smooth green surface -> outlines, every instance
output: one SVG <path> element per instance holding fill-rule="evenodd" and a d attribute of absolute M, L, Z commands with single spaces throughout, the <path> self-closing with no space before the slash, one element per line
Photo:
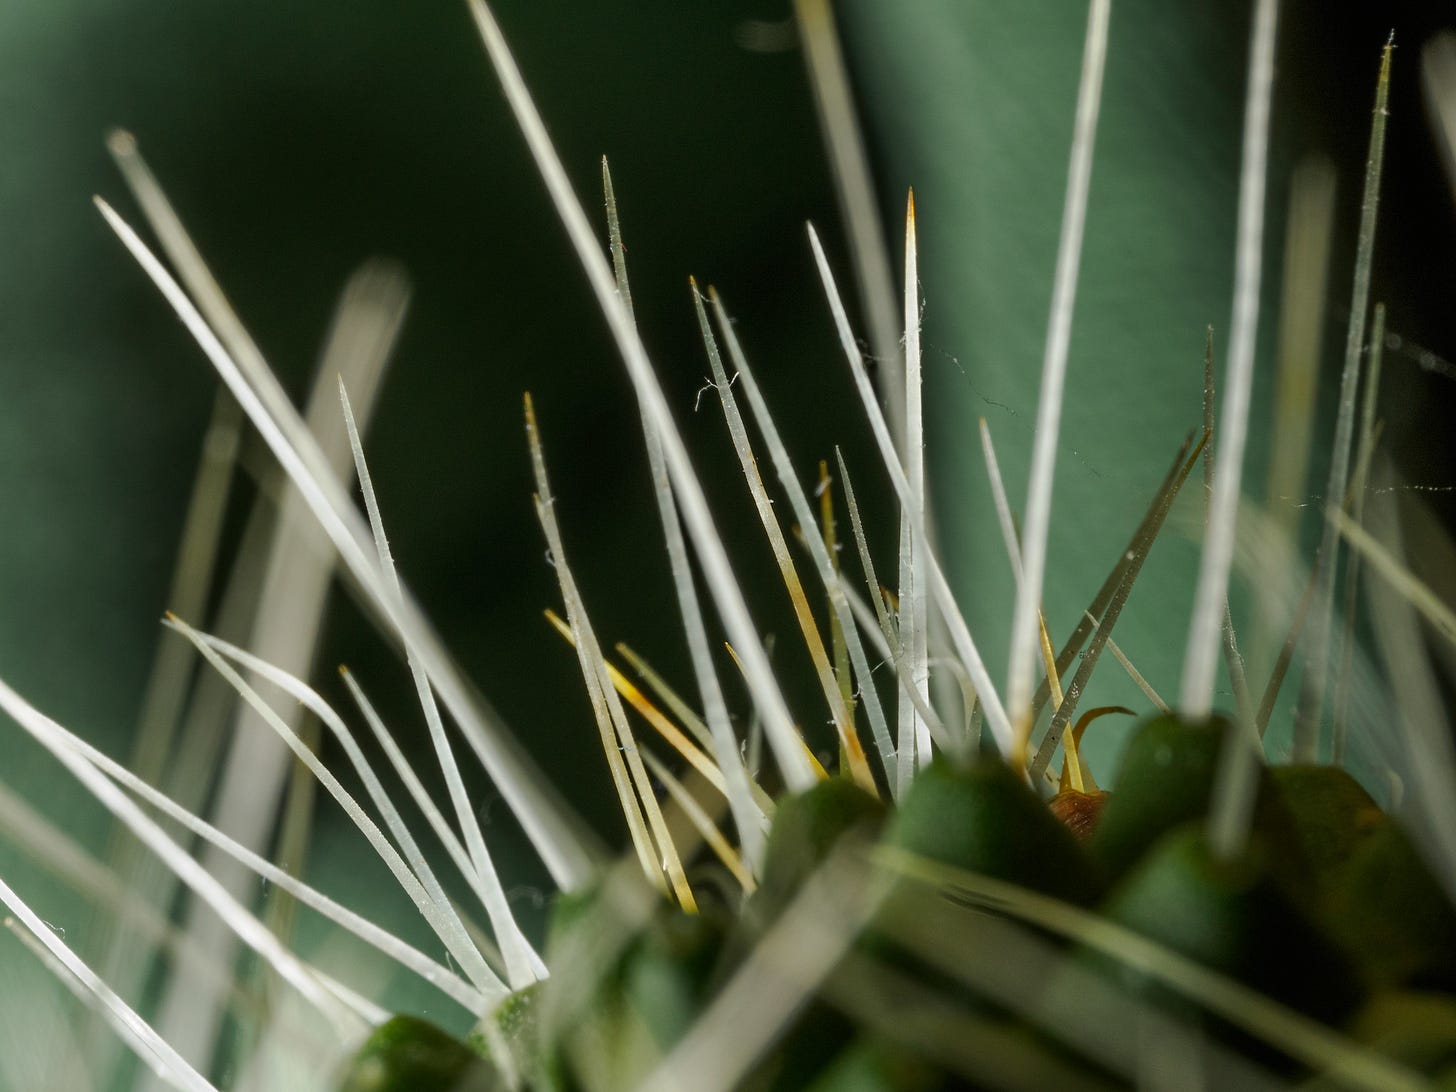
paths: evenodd
<path fill-rule="evenodd" d="M 883 844 L 959 869 L 975 872 L 1075 903 L 1089 903 L 1101 890 L 1095 867 L 1073 836 L 1026 784 L 997 757 L 983 756 L 964 769 L 940 759 L 918 775 L 887 827 Z"/>
<path fill-rule="evenodd" d="M 1157 716 L 1139 723 L 1127 744 L 1111 791 L 1088 849 L 1110 879 L 1117 879 L 1136 866 L 1167 832 L 1184 823 L 1205 818 L 1211 806 L 1221 753 L 1235 729 L 1229 721 L 1220 717 L 1208 722 L 1189 722 L 1173 716 Z M 1252 825 L 1278 855 L 1277 869 L 1288 889 L 1298 890 L 1312 879 L 1296 824 L 1276 790 L 1268 768 L 1259 766 Z"/>
<path fill-rule="evenodd" d="M 783 798 L 778 802 L 768 836 L 762 878 L 753 906 L 755 915 L 776 915 L 817 867 L 821 865 L 839 840 L 857 833 L 868 839 L 877 834 L 887 815 L 885 804 L 847 778 L 840 776 L 820 781 L 806 791 Z"/>
<path fill-rule="evenodd" d="M 1410 836 L 1394 821 L 1386 821 L 1364 841 L 1333 880 L 1326 907 L 1332 930 L 1358 957 L 1366 973 L 1378 984 L 1451 989 L 1456 986 L 1456 909 L 1426 865 Z"/>
<path fill-rule="evenodd" d="M 1200 824 L 1186 824 L 1165 836 L 1111 895 L 1101 909 L 1106 918 L 1309 1015 L 1332 1022 L 1349 1014 L 1362 997 L 1363 985 L 1353 965 L 1317 923 L 1289 896 L 1279 862 L 1257 841 L 1236 859 L 1224 860 L 1213 855 Z M 1137 973 L 1124 969 L 1125 981 L 1137 980 Z"/>
<path fill-rule="evenodd" d="M 1430 1073 L 1456 1059 L 1456 1001 L 1449 996 L 1411 991 L 1387 991 L 1375 995 L 1352 1019 L 1347 1029 L 1350 1037 L 1421 1071 Z"/>
<path fill-rule="evenodd" d="M 506 1087 L 500 1075 L 484 1060 L 462 1043 L 431 1024 L 412 1017 L 400 1015 L 392 1018 L 373 1032 L 348 1065 L 338 1084 L 338 1092 L 495 1092 Z"/>
<path fill-rule="evenodd" d="M 1349 773 L 1339 767 L 1303 765 L 1289 766 L 1277 765 L 1269 768 L 1276 795 L 1292 818 L 1303 854 L 1320 883 L 1326 883 L 1387 817 Z"/>
<path fill-rule="evenodd" d="M 639 1086 L 666 1052 L 679 1042 L 721 986 L 734 958 L 726 943 L 732 921 L 713 911 L 690 915 L 651 894 L 650 916 L 625 933 L 621 909 L 611 904 L 605 884 L 601 890 L 560 900 L 551 920 L 546 959 L 556 969 L 535 1001 L 538 1070 L 570 1087 L 613 1089 Z"/>
<path fill-rule="evenodd" d="M 827 1067 L 809 1088 L 807 1092 L 918 1092 L 953 1087 L 945 1076 L 891 1044 L 871 1038 L 862 1038 L 849 1045 L 831 1065 Z"/>

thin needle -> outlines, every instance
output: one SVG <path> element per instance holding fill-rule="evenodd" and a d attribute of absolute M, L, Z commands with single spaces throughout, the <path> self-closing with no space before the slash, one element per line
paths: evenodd
<path fill-rule="evenodd" d="M 1012 621 L 1006 706 L 1012 724 L 1018 727 L 1031 716 L 1037 621 L 1042 597 L 1056 455 L 1068 355 L 1107 46 L 1110 0 L 1093 0 L 1089 14 L 1062 224 L 1046 344 L 1026 508 L 1022 566 L 1023 578 L 1018 590 Z"/>
<path fill-rule="evenodd" d="M 1258 0 L 1251 28 L 1239 202 L 1234 301 L 1225 400 L 1214 487 L 1186 653 L 1179 705 L 1184 716 L 1205 719 L 1212 710 L 1215 666 L 1218 656 L 1235 538 L 1236 518 L 1251 399 L 1259 304 L 1270 113 L 1274 73 L 1274 50 L 1278 10 L 1277 0 Z"/>

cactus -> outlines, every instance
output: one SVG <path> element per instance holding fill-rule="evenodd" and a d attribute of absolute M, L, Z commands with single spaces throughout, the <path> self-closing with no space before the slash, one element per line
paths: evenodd
<path fill-rule="evenodd" d="M 228 926 L 265 969 L 240 984 L 204 942 L 205 924 L 180 929 L 118 882 L 123 937 L 139 929 L 177 954 L 150 1023 L 2 882 L 11 927 L 165 1085 L 206 1089 L 210 1078 L 356 1089 L 883 1089 L 1274 1085 L 1309 1078 L 1357 1088 L 1421 1087 L 1456 1075 L 1451 1009 L 1456 763 L 1416 617 L 1456 635 L 1449 611 L 1408 569 L 1394 519 L 1370 489 L 1374 411 L 1355 419 L 1391 47 L 1385 46 L 1377 94 L 1334 483 L 1322 568 L 1280 557 L 1290 530 L 1242 498 L 1240 477 L 1258 311 L 1274 2 L 1260 0 L 1253 24 L 1227 405 L 1215 410 L 1209 359 L 1204 427 L 1182 446 L 1071 638 L 1054 645 L 1042 603 L 1061 400 L 1107 39 L 1107 2 L 1091 7 L 1024 529 L 1017 527 L 983 432 L 1015 599 L 1008 684 L 994 680 L 941 566 L 920 456 L 919 286 L 914 196 L 906 213 L 903 370 L 886 419 L 819 236 L 808 237 L 832 323 L 883 463 L 853 473 L 888 477 L 901 522 L 897 596 L 881 587 L 846 459 L 806 490 L 719 291 L 689 284 L 716 396 L 812 665 L 815 708 L 791 711 L 636 323 L 616 193 L 604 160 L 605 223 L 594 223 L 573 191 L 499 28 L 483 0 L 470 0 L 479 35 L 628 370 L 642 425 L 692 678 L 681 694 L 627 648 L 609 656 L 576 573 L 572 513 L 551 490 L 549 407 L 523 406 L 535 505 L 565 615 L 547 614 L 575 654 L 632 847 L 621 860 L 603 852 L 469 684 L 395 567 L 365 453 L 361 385 L 340 375 L 333 451 L 294 409 L 226 302 L 128 134 L 110 146 L 168 261 L 104 200 L 99 212 L 201 348 L 292 482 L 283 505 L 315 517 L 383 632 L 405 652 L 446 790 L 426 789 L 352 673 L 343 676 L 359 715 L 343 715 L 291 670 L 169 614 L 168 625 L 279 740 L 268 794 L 282 787 L 289 752 L 340 804 L 430 928 L 423 948 L 337 903 L 88 744 L 0 682 L 0 706 Z M 1309 710 L 1293 735 L 1298 765 L 1276 763 L 1269 723 L 1282 672 L 1249 692 L 1227 596 L 1237 548 L 1253 542 L 1252 582 L 1267 598 L 1262 637 L 1314 643 L 1317 686 L 1333 639 L 1336 541 L 1366 566 L 1383 677 L 1345 627 L 1343 671 L 1355 684 L 1332 687 L 1332 739 Z M 1200 458 L 1210 499 L 1182 689 L 1171 712 L 1111 637 L 1140 572 Z M 384 1006 L 348 972 L 295 951 L 275 910 L 264 923 L 225 878 L 240 869 L 279 888 L 425 983 L 450 1027 Z M 558 888 L 543 944 L 517 919 L 459 766 L 469 752 L 488 770 Z M 1081 741 L 1104 707 L 1071 720 L 1105 649 L 1161 710 L 1134 729 L 1121 772 L 1094 769 Z M 399 274 L 374 266 L 346 294 L 335 336 L 341 360 L 377 366 L 403 320 Z M 442 878 L 401 813 L 399 785 L 375 772 L 382 751 L 459 874 Z M 1213 715 L 1214 663 L 1225 656 L 1239 708 Z M 210 872 L 172 838 L 180 826 L 231 863 Z M 741 674 L 753 720 L 740 728 L 730 716 L 730 667 Z M 1365 729 L 1373 704 L 1397 722 L 1398 754 Z M 1344 749 L 1367 785 L 1312 762 Z M 236 1020 L 232 1059 L 212 1058 L 223 1014 Z M 337 745 L 323 752 L 293 712 L 306 707 Z M 353 771 L 347 784 L 330 769 L 340 751 Z M 367 724 L 378 748 L 357 742 L 352 721 Z M 351 468 L 363 497 L 362 515 L 346 484 Z"/>

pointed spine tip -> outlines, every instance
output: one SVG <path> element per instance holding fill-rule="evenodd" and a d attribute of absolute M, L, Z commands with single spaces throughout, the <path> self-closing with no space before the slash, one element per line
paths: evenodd
<path fill-rule="evenodd" d="M 138 147 L 136 139 L 132 133 L 124 128 L 116 127 L 107 131 L 105 138 L 106 147 L 112 156 L 119 159 L 130 158 L 136 154 Z"/>
<path fill-rule="evenodd" d="M 915 220 L 915 199 L 913 186 L 908 188 L 907 205 L 907 211 L 906 215 L 907 223 L 913 227 Z"/>

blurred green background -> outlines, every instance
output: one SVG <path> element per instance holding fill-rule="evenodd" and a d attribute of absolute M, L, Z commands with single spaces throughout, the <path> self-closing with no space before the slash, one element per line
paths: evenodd
<path fill-rule="evenodd" d="M 539 617 L 558 597 L 531 508 L 519 393 L 535 392 L 571 560 L 602 637 L 629 641 L 672 678 L 688 684 L 633 402 L 599 316 L 489 70 L 463 3 L 22 3 L 0 11 L 0 355 L 0 675 L 58 720 L 123 756 L 154 646 L 185 502 L 215 386 L 207 363 L 89 205 L 97 192 L 137 219 L 101 143 L 109 126 L 131 128 L 251 332 L 301 401 L 340 285 L 360 260 L 385 253 L 408 267 L 416 293 L 367 450 L 400 567 L 474 679 L 608 842 L 621 837 L 573 656 Z M 803 722 L 823 721 L 775 574 L 713 405 L 692 411 L 707 369 L 688 302 L 687 274 L 721 287 L 805 478 L 842 443 L 871 518 L 883 574 L 891 573 L 892 511 L 824 309 L 801 226 L 814 220 L 848 289 L 849 262 L 788 5 L 762 0 L 703 5 L 499 2 L 497 13 L 586 206 L 598 210 L 598 157 L 610 155 L 627 235 L 638 318 L 765 630 L 782 635 L 776 654 Z M 921 219 L 932 470 L 947 552 L 998 678 L 1011 588 L 986 499 L 974 417 L 989 417 L 1013 499 L 1023 494 L 1084 22 L 1080 4 L 846 1 L 840 13 L 895 254 L 905 186 L 915 184 Z M 1181 436 L 1198 421 L 1203 326 L 1227 324 L 1247 5 L 1116 4 L 1059 470 L 1049 603 L 1054 630 L 1068 629 L 1124 543 Z M 1326 149 L 1338 163 L 1340 232 L 1352 236 L 1376 60 L 1390 24 L 1401 34 L 1376 285 L 1395 330 L 1451 359 L 1456 221 L 1431 148 L 1416 81 L 1417 46 L 1439 23 L 1440 5 L 1410 2 L 1348 12 L 1305 1 L 1285 5 L 1265 277 L 1274 298 L 1289 166 L 1308 149 Z M 1176 693 L 1195 550 L 1171 539 L 1157 548 L 1118 636 L 1165 694 Z M 1387 363 L 1387 403 L 1413 479 L 1439 482 L 1451 451 L 1431 426 L 1451 386 L 1398 354 Z M 402 735 L 418 728 L 405 671 L 336 595 L 321 664 L 348 661 Z M 326 887 L 421 935 L 331 803 L 323 805 L 311 872 Z M 93 847 L 104 844 L 105 820 L 31 747 L 0 731 L 4 777 Z M 546 882 L 483 775 L 470 777 L 523 907 Z M 22 875 L 40 913 L 61 926 L 85 924 L 83 908 L 0 846 L 0 875 Z M 1337 244 L 1325 352 L 1335 375 L 1349 296 L 1348 238 Z M 1266 310 L 1260 364 L 1273 359 L 1272 314 Z M 1109 695 L 1128 696 L 1104 667 Z"/>
<path fill-rule="evenodd" d="M 629 640 L 671 678 L 688 681 L 633 399 L 600 317 L 507 110 L 464 4 L 229 3 L 197 7 L 132 2 L 106 5 L 9 4 L 0 15 L 0 140 L 12 151 L 0 180 L 0 355 L 0 675 L 48 713 L 117 756 L 125 756 L 153 649 L 159 639 L 174 550 L 215 386 L 210 367 L 90 205 L 95 192 L 141 223 L 102 145 L 109 126 L 130 128 L 273 367 L 301 402 L 343 279 L 369 255 L 388 254 L 409 268 L 415 296 L 367 447 L 398 564 L 468 671 L 609 844 L 623 834 L 573 654 L 540 617 L 560 600 L 533 513 L 520 393 L 535 392 L 571 558 L 603 638 Z M 599 156 L 611 155 L 645 336 L 710 490 L 770 629 L 786 632 L 789 619 L 718 413 L 692 411 L 707 368 L 691 310 L 687 274 L 721 287 L 806 470 L 832 452 L 849 389 L 823 312 L 802 227 L 812 217 L 842 255 L 805 76 L 782 4 L 739 2 L 701 11 L 677 4 L 501 4 L 498 13 L 586 206 L 600 214 Z M 330 664 L 348 662 L 402 736 L 423 736 L 407 674 L 343 596 L 335 595 L 321 660 L 322 690 L 347 706 Z M 326 802 L 310 872 L 328 889 L 423 938 L 408 905 L 331 802 Z M 4 779 L 92 847 L 105 846 L 106 819 L 38 750 L 11 728 L 0 734 Z M 506 874 L 529 919 L 546 878 L 473 761 L 467 774 Z M 6 843 L 0 865 L 50 922 L 82 932 L 85 905 L 29 870 Z M 780 659 L 793 676 L 801 654 L 785 640 Z M 5 961 L 30 958 L 0 938 Z M 241 533 L 241 501 L 228 537 Z"/>
<path fill-rule="evenodd" d="M 558 598 L 532 511 L 519 396 L 535 392 L 574 562 L 607 634 L 619 633 L 672 670 L 680 666 L 637 423 L 621 366 L 499 93 L 463 4 L 424 5 L 404 16 L 392 5 L 220 5 L 203 12 L 135 2 L 106 10 L 8 9 L 3 125 L 16 155 L 5 177 L 3 440 L 5 678 L 63 721 L 104 739 L 125 736 L 150 656 L 186 498 L 214 387 L 210 367 L 89 205 L 96 192 L 140 222 L 101 145 L 109 125 L 130 127 L 270 361 L 301 402 L 340 286 L 356 264 L 375 253 L 399 258 L 415 283 L 413 304 L 368 448 L 400 565 L 474 677 L 541 754 L 593 756 L 575 697 L 574 659 L 538 615 Z M 691 412 L 707 369 L 691 312 L 686 275 L 720 284 L 806 461 L 828 454 L 837 435 L 822 369 L 835 347 L 804 309 L 814 284 L 801 226 L 810 217 L 835 236 L 829 187 L 797 52 L 751 50 L 756 15 L 783 18 L 776 5 L 736 4 L 709 16 L 675 8 L 502 5 L 501 18 L 588 207 L 600 210 L 598 157 L 611 153 L 645 334 L 710 484 L 731 468 L 721 417 Z M 376 656 L 344 604 L 330 639 L 366 679 Z M 722 521 L 731 528 L 750 510 L 727 477 Z M 387 674 L 380 692 L 403 678 L 389 656 Z M 766 570 L 765 557 L 746 557 L 751 576 Z"/>

